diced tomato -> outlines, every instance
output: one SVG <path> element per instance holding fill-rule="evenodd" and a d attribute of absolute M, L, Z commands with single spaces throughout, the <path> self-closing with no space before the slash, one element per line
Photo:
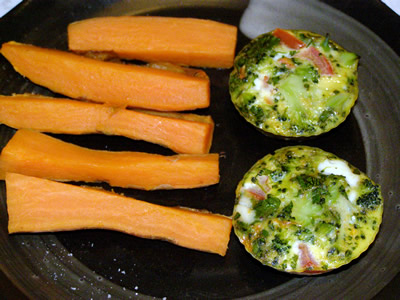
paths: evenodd
<path fill-rule="evenodd" d="M 299 52 L 299 56 L 309 60 L 317 67 L 321 75 L 332 75 L 334 74 L 332 66 L 328 59 L 320 52 L 315 47 L 311 46 Z"/>
<path fill-rule="evenodd" d="M 258 200 L 262 200 L 266 198 L 266 195 L 262 189 L 257 186 L 255 186 L 247 189 L 247 190 L 254 198 Z"/>
<path fill-rule="evenodd" d="M 287 68 L 291 69 L 295 68 L 295 65 L 292 60 L 286 57 L 283 57 L 277 61 L 281 62 L 279 63 L 285 64 Z"/>
<path fill-rule="evenodd" d="M 306 46 L 306 44 L 290 33 L 282 29 L 278 28 L 271 33 L 274 35 L 274 36 L 280 39 L 282 43 L 283 43 L 290 48 L 298 50 L 299 49 L 305 46 Z"/>
<path fill-rule="evenodd" d="M 302 268 L 311 269 L 312 269 L 319 266 L 318 265 L 313 258 L 312 255 L 309 250 L 307 245 L 303 243 L 302 243 L 298 245 L 300 252 L 300 263 Z"/>

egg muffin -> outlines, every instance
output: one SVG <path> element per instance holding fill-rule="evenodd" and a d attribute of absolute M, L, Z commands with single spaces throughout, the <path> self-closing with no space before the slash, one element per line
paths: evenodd
<path fill-rule="evenodd" d="M 278 136 L 289 138 L 317 136 L 336 127 L 346 119 L 355 103 L 358 96 L 358 75 L 357 71 L 359 59 L 357 54 L 349 52 L 330 39 L 329 35 L 324 36 L 304 30 L 291 30 L 275 29 L 274 31 L 261 35 L 253 40 L 240 51 L 234 61 L 234 68 L 230 76 L 229 87 L 232 102 L 241 115 L 249 122 L 264 132 Z"/>
<path fill-rule="evenodd" d="M 248 252 L 263 264 L 285 272 L 305 274 L 318 274 L 338 268 L 359 257 L 375 239 L 382 221 L 383 203 L 380 186 L 371 180 L 367 175 L 337 156 L 317 148 L 302 146 L 291 146 L 282 148 L 258 161 L 244 176 L 236 189 L 236 199 L 232 218 L 235 233 Z"/>

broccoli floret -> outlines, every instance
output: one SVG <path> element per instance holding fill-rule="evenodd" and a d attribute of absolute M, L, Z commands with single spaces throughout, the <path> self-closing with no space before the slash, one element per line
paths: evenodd
<path fill-rule="evenodd" d="M 269 33 L 261 36 L 253 40 L 241 50 L 235 59 L 234 64 L 234 70 L 231 75 L 229 81 L 229 90 L 231 95 L 235 98 L 239 97 L 243 90 L 246 90 L 254 81 L 257 76 L 257 72 L 259 65 L 268 55 L 272 50 L 275 45 L 279 44 L 279 39 Z"/>
<path fill-rule="evenodd" d="M 242 114 L 248 115 L 250 113 L 250 109 L 253 107 L 253 103 L 254 103 L 256 99 L 255 95 L 254 95 L 250 93 L 243 93 L 242 96 L 242 103 L 239 107 L 239 111 L 240 110 Z"/>
<path fill-rule="evenodd" d="M 310 242 L 313 244 L 315 240 L 315 237 L 313 233 L 310 229 L 306 228 L 299 228 L 295 233 L 295 234 L 299 240 L 303 241 Z"/>
<path fill-rule="evenodd" d="M 316 129 L 314 125 L 309 122 L 311 122 L 308 117 L 310 113 L 306 106 L 304 104 L 302 99 L 308 98 L 309 96 L 306 88 L 303 81 L 302 77 L 295 74 L 291 74 L 286 78 L 281 81 L 279 89 L 281 95 L 285 101 L 286 107 L 284 115 L 287 120 L 287 125 L 293 133 L 300 134 L 306 132 L 310 133 L 315 132 Z"/>
<path fill-rule="evenodd" d="M 321 181 L 318 178 L 311 176 L 303 174 L 301 174 L 295 178 L 303 190 L 308 190 L 314 187 L 320 186 L 321 185 Z"/>
<path fill-rule="evenodd" d="M 281 201 L 277 198 L 270 195 L 268 195 L 266 199 L 259 201 L 254 207 L 255 212 L 257 217 L 267 217 L 272 214 L 276 212 L 280 205 Z"/>
<path fill-rule="evenodd" d="M 278 235 L 275 235 L 274 239 L 272 241 L 272 249 L 276 251 L 280 254 L 285 253 L 289 252 L 288 251 L 291 247 L 292 246 L 288 245 L 288 241 L 280 238 Z"/>
<path fill-rule="evenodd" d="M 325 196 L 329 194 L 328 193 L 327 189 L 326 189 L 322 187 L 318 187 L 312 190 L 312 203 L 314 204 L 323 205 L 325 202 Z"/>
<path fill-rule="evenodd" d="M 335 229 L 335 226 L 331 224 L 327 223 L 324 221 L 323 221 L 319 223 L 316 228 L 316 231 L 322 235 L 326 236 L 327 235 Z"/>
<path fill-rule="evenodd" d="M 250 111 L 252 115 L 253 115 L 255 120 L 254 120 L 257 126 L 258 126 L 263 123 L 264 117 L 264 112 L 262 108 L 257 106 L 251 106 Z"/>
<path fill-rule="evenodd" d="M 319 119 L 320 122 L 324 122 L 328 120 L 332 115 L 333 117 L 335 113 L 331 108 L 327 108 L 329 109 L 326 109 L 320 114 Z"/>
<path fill-rule="evenodd" d="M 270 53 L 275 45 L 279 44 L 279 39 L 269 33 L 263 35 L 258 38 L 253 40 L 242 49 L 237 56 L 234 62 L 234 70 L 230 76 L 229 85 L 229 89 L 232 96 L 236 98 L 241 94 L 242 90 L 245 90 L 248 85 L 253 82 L 256 77 L 256 71 L 260 63 L 264 58 L 268 57 L 269 51 Z"/>
<path fill-rule="evenodd" d="M 238 231 L 243 233 L 244 234 L 250 234 L 251 230 L 249 224 L 241 221 L 240 220 L 236 220 L 236 222 L 235 226 Z M 239 216 L 237 217 L 240 217 L 240 213 Z"/>
<path fill-rule="evenodd" d="M 245 57 L 237 61 L 238 66 L 242 66 L 239 64 L 246 64 L 248 67 L 259 64 L 275 45 L 279 44 L 280 40 L 271 34 L 267 33 L 260 36 L 256 39 L 252 40 L 248 45 L 244 47 L 240 54 Z"/>
<path fill-rule="evenodd" d="M 264 255 L 264 250 L 266 243 L 266 242 L 265 238 L 258 238 L 252 242 L 252 250 L 253 254 L 257 257 L 262 257 L 263 253 Z"/>
<path fill-rule="evenodd" d="M 302 80 L 301 76 L 288 76 L 281 84 L 280 91 L 285 99 L 288 107 L 288 116 L 299 124 L 303 124 L 303 120 L 306 115 L 305 109 L 301 101 L 302 95 L 306 93 Z"/>
<path fill-rule="evenodd" d="M 344 93 L 338 93 L 328 98 L 326 103 L 328 107 L 330 107 L 338 111 L 341 111 L 343 105 L 348 99 L 348 95 Z"/>
<path fill-rule="evenodd" d="M 362 207 L 366 209 L 375 210 L 380 204 L 381 206 L 382 201 L 380 193 L 380 189 L 379 185 L 373 183 L 371 180 L 365 179 L 362 183 L 362 187 L 365 192 L 357 199 L 356 203 Z"/>
<path fill-rule="evenodd" d="M 349 200 L 348 195 L 346 191 L 344 186 L 342 184 L 339 188 L 339 193 L 343 196 L 348 200 Z"/>
<path fill-rule="evenodd" d="M 367 190 L 371 191 L 375 190 L 375 189 L 380 186 L 374 184 L 371 180 L 370 180 L 367 179 L 363 180 L 362 184 L 363 188 L 367 189 Z"/>
<path fill-rule="evenodd" d="M 301 188 L 301 192 L 304 193 L 308 191 L 312 191 L 310 196 L 313 204 L 321 205 L 321 206 L 325 203 L 326 199 L 326 196 L 328 196 L 329 192 L 325 184 L 324 183 L 324 179 L 325 181 L 326 177 L 319 178 L 303 174 L 300 175 L 294 178 L 297 181 Z"/>
<path fill-rule="evenodd" d="M 320 78 L 320 75 L 318 71 L 314 66 L 310 65 L 302 65 L 298 67 L 295 70 L 294 74 L 298 75 L 302 80 L 302 82 L 309 82 L 318 83 Z"/>
<path fill-rule="evenodd" d="M 343 65 L 347 67 L 351 67 L 352 66 L 356 63 L 357 63 L 360 57 L 357 54 L 349 52 L 342 52 L 339 57 L 339 62 L 340 60 L 341 65 Z"/>
<path fill-rule="evenodd" d="M 291 215 L 293 207 L 293 203 L 291 201 L 289 204 L 285 206 L 277 216 L 277 217 L 286 220 L 290 220 L 295 218 L 291 216 Z"/>

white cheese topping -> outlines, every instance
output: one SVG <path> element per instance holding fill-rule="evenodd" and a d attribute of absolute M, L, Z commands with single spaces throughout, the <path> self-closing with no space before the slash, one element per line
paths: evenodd
<path fill-rule="evenodd" d="M 244 222 L 250 224 L 254 222 L 255 218 L 255 211 L 253 210 L 251 200 L 247 197 L 243 195 L 240 198 L 239 202 L 236 206 L 236 210 L 240 215 L 240 219 Z"/>
<path fill-rule="evenodd" d="M 295 254 L 296 255 L 300 256 L 300 252 L 299 247 L 300 241 L 296 240 L 292 245 L 291 248 L 291 252 Z"/>
<path fill-rule="evenodd" d="M 352 190 L 348 193 L 348 197 L 349 201 L 353 202 L 358 198 L 358 194 L 357 191 L 353 190 Z"/>
<path fill-rule="evenodd" d="M 255 183 L 248 181 L 244 183 L 241 189 L 242 192 L 246 190 L 247 190 L 258 187 Z M 249 202 L 250 204 L 250 206 L 248 207 L 252 207 L 251 202 Z M 242 196 L 241 199 L 246 197 Z M 247 198 L 248 200 L 249 201 L 250 201 L 249 198 Z"/>
<path fill-rule="evenodd" d="M 344 176 L 351 189 L 348 194 L 348 198 L 350 202 L 354 203 L 354 202 L 358 197 L 358 192 L 354 189 L 357 185 L 360 179 L 359 175 L 353 173 L 349 167 L 344 161 L 340 160 L 332 160 L 326 159 L 318 165 L 318 171 L 325 175 L 329 175 L 331 174 Z"/>
<path fill-rule="evenodd" d="M 268 76 L 267 75 L 259 74 L 258 79 L 257 77 L 254 81 L 254 85 L 253 89 L 259 93 L 259 97 L 257 97 L 255 104 L 260 104 L 264 102 L 268 103 L 272 99 L 272 95 L 273 87 L 265 82 L 264 77 L 264 76 Z"/>
<path fill-rule="evenodd" d="M 326 159 L 318 165 L 318 171 L 325 175 L 332 175 L 330 174 L 344 176 L 348 184 L 352 187 L 353 187 L 357 186 L 359 179 L 359 175 L 353 173 L 349 167 L 344 161 L 340 160 L 332 160 Z"/>
<path fill-rule="evenodd" d="M 255 79 L 254 82 L 254 89 L 258 91 L 260 91 L 262 88 L 264 84 L 264 83 L 259 77 Z"/>

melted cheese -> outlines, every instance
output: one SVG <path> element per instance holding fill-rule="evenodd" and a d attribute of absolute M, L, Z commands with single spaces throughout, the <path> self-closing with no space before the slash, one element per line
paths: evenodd
<path fill-rule="evenodd" d="M 346 180 L 350 187 L 350 191 L 348 193 L 348 200 L 353 203 L 359 196 L 356 190 L 357 185 L 360 181 L 360 176 L 353 173 L 349 167 L 344 161 L 340 160 L 331 160 L 327 159 L 322 162 L 318 165 L 318 171 L 325 175 L 332 175 L 330 174 L 344 176 Z"/>
<path fill-rule="evenodd" d="M 325 175 L 332 175 L 330 174 L 344 176 L 348 184 L 352 187 L 358 186 L 357 185 L 359 181 L 359 177 L 358 175 L 353 173 L 349 167 L 344 161 L 340 160 L 331 160 L 327 159 L 322 162 L 318 165 L 318 171 Z"/>
<path fill-rule="evenodd" d="M 269 105 L 273 103 L 272 99 L 273 97 L 273 87 L 267 83 L 265 82 L 264 77 L 269 75 L 264 74 L 259 74 L 258 79 L 257 77 L 254 81 L 254 85 L 253 90 L 257 92 L 258 94 L 258 98 L 257 96 L 255 103 L 258 105 L 262 105 L 263 107 L 266 103 L 267 104 Z"/>
<path fill-rule="evenodd" d="M 244 196 L 243 195 L 240 199 L 239 203 L 236 205 L 235 209 L 240 215 L 240 217 L 241 221 L 246 222 L 244 223 L 250 224 L 254 222 L 255 218 L 255 212 L 253 209 L 251 201 L 248 197 Z"/>

